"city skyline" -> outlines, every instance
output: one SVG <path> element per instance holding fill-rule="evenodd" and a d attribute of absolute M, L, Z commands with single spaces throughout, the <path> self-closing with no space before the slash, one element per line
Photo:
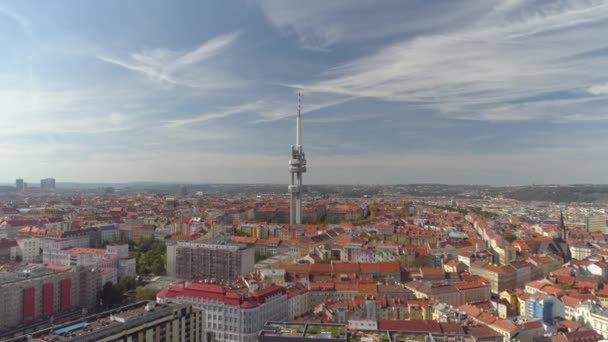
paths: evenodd
<path fill-rule="evenodd" d="M 307 175 L 306 184 L 391 184 L 402 183 L 486 184 L 490 185 L 604 183 L 608 161 L 601 156 L 606 144 L 608 89 L 606 47 L 602 37 L 608 25 L 608 1 L 480 1 L 442 3 L 425 1 L 331 2 L 238 1 L 230 3 L 168 2 L 107 2 L 101 3 L 0 1 L 0 72 L 0 118 L 0 153 L 4 156 L 0 179 L 10 185 L 19 177 L 32 184 L 51 175 L 61 181 L 80 182 L 273 183 L 288 183 L 286 151 L 293 142 L 298 91 L 302 93 L 302 116 L 306 126 L 306 150 L 315 170 Z"/>

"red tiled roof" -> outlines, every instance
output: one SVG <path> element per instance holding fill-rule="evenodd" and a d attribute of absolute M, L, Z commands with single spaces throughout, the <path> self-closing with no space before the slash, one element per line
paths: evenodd
<path fill-rule="evenodd" d="M 485 339 L 489 338 L 502 337 L 502 335 L 494 330 L 484 325 L 479 325 L 481 326 L 476 326 L 469 329 L 468 328 L 468 333 L 472 336 L 479 340 Z"/>
<path fill-rule="evenodd" d="M 582 300 L 580 299 L 565 295 L 560 298 L 564 305 L 571 307 L 574 307 L 582 302 Z"/>
<path fill-rule="evenodd" d="M 478 317 L 482 312 L 480 309 L 472 305 L 469 304 L 465 304 L 460 306 L 457 308 L 460 312 L 462 312 L 466 314 L 470 317 Z"/>
<path fill-rule="evenodd" d="M 243 308 L 253 308 L 265 302 L 266 298 L 279 293 L 286 294 L 286 289 L 277 285 L 273 285 L 255 292 L 249 296 L 242 296 L 232 291 L 226 291 L 222 286 L 214 284 L 206 284 L 195 282 L 185 285 L 181 284 L 164 288 L 157 294 L 157 298 L 196 298 L 212 300 L 222 302 L 226 305 L 235 306 L 239 306 Z"/>
<path fill-rule="evenodd" d="M 461 324 L 455 323 L 447 323 L 443 322 L 445 323 L 439 323 L 440 326 L 444 334 L 465 334 L 464 329 L 464 328 Z"/>
<path fill-rule="evenodd" d="M 491 314 L 486 312 L 482 312 L 476 319 L 487 324 L 493 324 L 498 319 L 493 315 Z"/>
<path fill-rule="evenodd" d="M 231 240 L 237 243 L 250 244 L 254 244 L 256 243 L 258 239 L 254 237 L 237 236 L 233 236 L 232 235 Z"/>
<path fill-rule="evenodd" d="M 489 286 L 489 284 L 485 281 L 481 280 L 477 280 L 475 281 L 463 281 L 454 283 L 454 286 L 460 290 L 462 290 L 476 288 Z"/>
<path fill-rule="evenodd" d="M 104 249 L 92 248 L 87 248 L 75 247 L 69 249 L 68 252 L 71 255 L 93 254 L 102 255 L 100 254 L 105 254 L 108 252 Z"/>
<path fill-rule="evenodd" d="M 512 323 L 509 322 L 504 320 L 496 320 L 492 325 L 502 330 L 510 332 L 513 332 L 518 330 L 518 327 Z"/>

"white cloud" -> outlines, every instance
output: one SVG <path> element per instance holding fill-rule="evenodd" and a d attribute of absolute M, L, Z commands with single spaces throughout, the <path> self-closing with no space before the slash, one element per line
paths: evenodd
<path fill-rule="evenodd" d="M 164 49 L 152 49 L 131 53 L 129 58 L 125 60 L 101 54 L 94 56 L 100 60 L 138 73 L 156 82 L 172 85 L 177 85 L 200 89 L 216 89 L 238 87 L 244 86 L 244 82 L 214 67 L 203 64 L 224 51 L 234 43 L 239 36 L 238 31 L 212 38 L 193 50 L 185 53 Z"/>
<path fill-rule="evenodd" d="M 231 116 L 239 114 L 248 113 L 254 113 L 260 111 L 264 106 L 264 101 L 257 101 L 223 109 L 213 112 L 204 113 L 194 117 L 185 119 L 171 120 L 167 122 L 167 127 L 178 127 L 193 124 L 210 120 L 225 118 Z"/>
<path fill-rule="evenodd" d="M 3 128 L 0 132 L 1 137 L 15 137 L 27 135 L 36 135 L 73 133 L 85 135 L 123 131 L 131 128 L 134 123 L 134 115 L 120 112 L 115 109 L 123 98 L 111 92 L 100 94 L 97 90 L 51 89 L 42 86 L 33 89 L 18 82 L 13 82 L 11 89 L 0 88 L 0 103 L 2 124 Z M 131 94 L 127 93 L 122 96 L 135 97 Z"/>
<path fill-rule="evenodd" d="M 280 101 L 267 99 L 244 103 L 244 104 L 219 109 L 215 111 L 208 112 L 192 117 L 167 121 L 165 126 L 172 128 L 180 127 L 194 124 L 228 117 L 243 114 L 255 114 L 258 118 L 249 122 L 255 124 L 295 118 L 297 111 L 297 103 L 294 96 L 294 101 L 290 103 L 284 101 Z M 303 103 L 301 113 L 304 114 L 312 113 L 334 106 L 349 102 L 357 98 L 355 97 L 346 97 L 333 100 L 311 103 L 307 101 Z M 349 121 L 348 117 L 336 118 L 329 117 L 324 120 L 318 121 L 328 123 Z M 307 121 L 310 119 L 306 118 L 303 120 Z M 357 120 L 355 117 L 351 120 Z"/>
<path fill-rule="evenodd" d="M 581 122 L 590 121 L 608 121 L 608 114 L 604 113 L 605 114 L 597 113 L 599 114 L 593 113 L 592 114 L 586 113 L 588 114 L 582 113 L 575 113 L 577 114 L 565 115 L 562 119 L 561 117 L 562 121 L 569 122 L 577 121 Z"/>
<path fill-rule="evenodd" d="M 608 83 L 603 83 L 605 84 L 597 84 L 592 86 L 588 88 L 588 92 L 594 95 L 608 95 Z"/>
<path fill-rule="evenodd" d="M 10 18 L 19 25 L 24 34 L 30 39 L 33 35 L 33 31 L 32 26 L 29 20 L 25 17 L 14 11 L 9 8 L 5 7 L 0 3 L 0 17 L 3 16 Z"/>
<path fill-rule="evenodd" d="M 320 124 L 348 122 L 378 118 L 378 115 L 350 115 L 346 116 L 331 116 L 311 118 L 306 118 L 305 123 Z"/>
<path fill-rule="evenodd" d="M 360 0 L 339 1 L 311 0 L 299 2 L 276 0 L 258 0 L 254 1 L 271 24 L 281 31 L 296 38 L 299 46 L 305 49 L 324 51 L 330 51 L 336 44 L 366 41 L 375 39 L 415 34 L 432 31 L 469 21 L 471 17 L 479 13 L 490 9 L 500 1 L 494 0 L 471 0 L 466 4 L 451 2 L 442 2 L 443 10 L 431 2 L 408 3 L 383 0 L 372 1 Z"/>
<path fill-rule="evenodd" d="M 297 106 L 295 101 L 291 103 L 283 102 L 272 102 L 265 106 L 265 108 L 259 111 L 260 118 L 251 123 L 264 123 L 292 118 L 295 118 L 297 111 Z M 326 100 L 328 99 L 315 99 L 315 103 L 306 98 L 303 101 L 301 108 L 302 115 L 315 112 L 355 100 L 357 97 L 350 96 L 348 97 L 343 97 L 336 99 Z M 303 120 L 307 121 L 310 119 L 304 118 Z M 305 98 L 308 94 L 304 94 Z"/>
<path fill-rule="evenodd" d="M 126 115 L 121 113 L 115 112 L 110 114 L 109 119 L 110 123 L 114 126 L 120 126 L 124 124 L 127 120 L 128 119 Z"/>
<path fill-rule="evenodd" d="M 528 2 L 516 2 L 511 8 L 493 11 L 493 20 L 486 20 L 484 15 L 459 28 L 436 34 L 421 35 L 413 39 L 404 39 L 372 54 L 335 67 L 320 76 L 319 81 L 292 85 L 310 92 L 341 95 L 368 97 L 436 109 L 450 117 L 493 121 L 522 120 L 551 115 L 547 112 L 501 112 L 500 107 L 561 92 L 578 92 L 597 82 L 598 70 L 608 69 L 608 58 L 590 56 L 608 45 L 602 43 L 608 26 L 608 2 L 565 1 L 543 7 L 520 7 Z M 592 88 L 594 92 L 602 92 L 604 87 Z M 504 13 L 517 13 L 508 16 Z"/>

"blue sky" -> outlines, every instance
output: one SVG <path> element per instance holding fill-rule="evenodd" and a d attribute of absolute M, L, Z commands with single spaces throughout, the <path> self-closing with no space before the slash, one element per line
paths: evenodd
<path fill-rule="evenodd" d="M 608 1 L 543 0 L 365 1 L 264 1 L 0 1 L 0 179 L 9 181 L 20 176 L 31 182 L 52 175 L 60 181 L 142 181 L 287 183 L 289 147 L 295 139 L 294 120 L 298 90 L 302 93 L 304 130 L 303 139 L 309 165 L 306 183 L 465 183 L 470 184 L 607 183 L 608 109 Z"/>

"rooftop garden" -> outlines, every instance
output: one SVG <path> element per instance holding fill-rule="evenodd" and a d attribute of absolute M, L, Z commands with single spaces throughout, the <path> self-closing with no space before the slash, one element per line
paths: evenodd
<path fill-rule="evenodd" d="M 352 334 L 349 338 L 349 342 L 390 342 L 389 335 L 385 332 L 358 332 Z"/>
<path fill-rule="evenodd" d="M 302 337 L 304 333 L 305 328 L 305 324 L 281 323 L 270 323 L 265 326 L 263 331 L 263 335 L 273 335 L 287 337 Z"/>
<path fill-rule="evenodd" d="M 394 334 L 393 337 L 393 341 L 396 342 L 425 342 L 430 341 L 429 336 L 430 335 L 424 334 L 406 334 L 400 333 L 398 334 Z"/>

